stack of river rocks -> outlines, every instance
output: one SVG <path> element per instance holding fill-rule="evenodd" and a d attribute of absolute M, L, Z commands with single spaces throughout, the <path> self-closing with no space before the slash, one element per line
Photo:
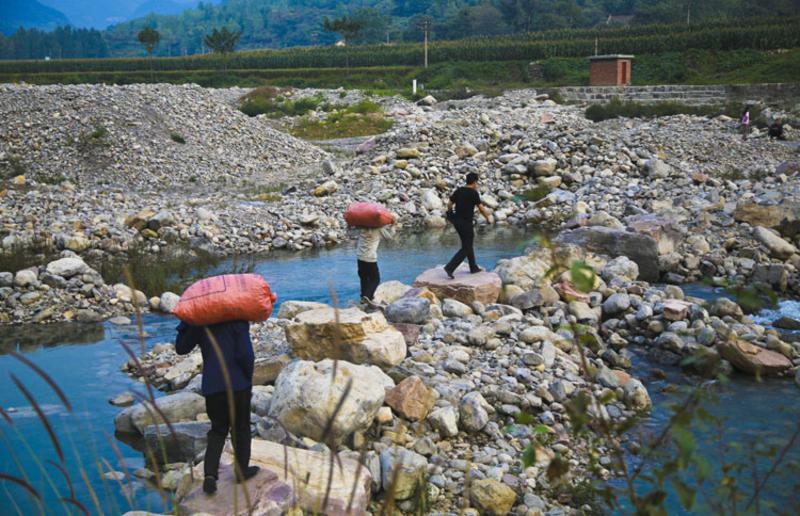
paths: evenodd
<path fill-rule="evenodd" d="M 284 301 L 277 318 L 252 327 L 258 365 L 264 367 L 253 395 L 254 462 L 273 472 L 254 481 L 250 488 L 281 506 L 295 495 L 303 509 L 340 514 L 352 491 L 340 485 L 356 483 L 357 510 L 379 511 L 381 498 L 391 488 L 400 511 L 413 513 L 425 499 L 427 512 L 454 514 L 464 509 L 466 489 L 471 513 L 533 515 L 575 513 L 586 508 L 569 499 L 555 499 L 546 471 L 556 456 L 569 462 L 571 484 L 587 478 L 590 442 L 569 432 L 566 404 L 581 392 L 593 399 L 589 416 L 619 422 L 651 407 L 650 395 L 631 367 L 633 355 L 640 353 L 666 364 L 679 364 L 685 356 L 696 356 L 687 366 L 693 374 L 711 375 L 734 368 L 749 374 L 785 375 L 800 364 L 800 344 L 783 342 L 777 333 L 751 322 L 736 303 L 724 298 L 710 304 L 686 296 L 678 286 L 654 286 L 640 279 L 641 271 L 633 259 L 595 254 L 569 243 L 501 261 L 493 272 L 481 273 L 482 281 L 463 281 L 470 273 L 458 270 L 454 281 L 425 271 L 426 286 L 415 287 L 392 282 L 380 285 L 375 297 L 386 303 L 382 311 L 366 312 L 357 307 L 340 310 L 318 303 Z M 170 463 L 167 486 L 177 490 L 186 511 L 224 512 L 229 499 L 207 499 L 191 479 L 203 470 L 191 464 L 205 445 L 206 418 L 198 395 L 200 362 L 197 356 L 177 357 L 167 343 L 140 357 L 136 372 L 169 391 L 184 387 L 157 400 L 161 412 L 174 424 L 176 446 L 168 446 L 170 462 L 189 462 L 183 470 Z M 282 477 L 286 461 L 323 465 L 333 451 L 347 461 L 338 471 L 329 507 L 321 507 L 327 482 L 318 467 L 312 482 L 292 495 L 276 496 L 293 485 Z M 167 426 L 155 426 L 154 412 L 139 403 L 124 410 L 116 419 L 117 431 L 143 435 L 150 450 L 163 446 L 155 436 L 169 434 Z M 587 293 L 577 288 L 569 268 L 558 271 L 559 265 L 586 262 L 598 273 Z M 531 426 L 515 424 L 520 413 L 528 414 L 551 433 L 553 438 L 539 442 Z M 522 452 L 532 442 L 537 449 L 535 464 L 523 467 Z M 604 478 L 614 475 L 611 457 L 600 457 Z M 229 469 L 223 469 L 222 484 L 231 482 Z M 461 300 L 436 295 L 455 291 Z M 496 277 L 502 279 L 503 289 L 495 289 Z M 467 296 L 468 284 L 477 292 Z"/>
<path fill-rule="evenodd" d="M 657 247 L 644 246 L 635 259 L 646 279 L 683 283 L 705 277 L 719 281 L 754 278 L 779 290 L 798 292 L 800 175 L 790 147 L 760 137 L 741 142 L 730 119 L 684 116 L 591 123 L 576 106 L 560 106 L 528 89 L 499 96 L 419 105 L 395 98 L 383 102 L 396 125 L 388 132 L 365 141 L 355 157 L 335 157 L 313 145 L 276 130 L 263 117 L 247 118 L 232 102 L 242 90 L 214 91 L 190 85 L 72 86 L 0 85 L 0 170 L 5 179 L 0 186 L 0 244 L 6 254 L 31 247 L 70 250 L 97 261 L 135 251 L 157 254 L 176 245 L 230 255 L 331 245 L 347 237 L 342 213 L 353 200 L 378 200 L 397 212 L 403 227 L 443 227 L 446 196 L 463 181 L 463 174 L 474 170 L 482 175 L 481 192 L 497 223 L 583 231 L 570 238 L 600 252 L 619 254 L 607 244 L 624 238 L 628 249 L 640 247 L 634 235 L 652 237 Z"/>
<path fill-rule="evenodd" d="M 60 257 L 40 267 L 35 266 L 20 270 L 13 274 L 9 272 L 0 272 L 0 299 L 5 309 L 0 312 L 0 323 L 19 322 L 45 323 L 59 321 L 98 322 L 112 317 L 112 322 L 127 323 L 131 322 L 126 316 L 142 310 L 148 309 L 169 313 L 178 301 L 177 294 L 167 292 L 158 297 L 148 299 L 142 291 L 132 289 L 123 284 L 108 285 L 99 272 L 93 269 L 72 251 L 64 250 Z"/>

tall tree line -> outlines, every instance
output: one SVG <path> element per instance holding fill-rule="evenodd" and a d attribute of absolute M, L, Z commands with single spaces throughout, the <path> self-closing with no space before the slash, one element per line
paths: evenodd
<path fill-rule="evenodd" d="M 0 35 L 0 59 L 44 59 L 109 57 L 109 50 L 103 35 L 100 31 L 93 29 L 75 29 L 68 26 L 55 28 L 52 32 L 47 32 L 37 29 L 28 29 L 20 28 L 10 36 Z"/>
<path fill-rule="evenodd" d="M 429 16 L 433 19 L 431 36 L 434 40 L 496 35 L 553 29 L 582 28 L 604 24 L 610 15 L 635 15 L 630 23 L 693 23 L 745 16 L 783 16 L 800 15 L 800 0 L 349 0 L 224 0 L 218 5 L 200 3 L 197 7 L 172 16 L 150 16 L 116 25 L 103 32 L 60 29 L 50 34 L 22 29 L 7 39 L 0 37 L 0 57 L 13 59 L 50 57 L 100 57 L 105 55 L 126 56 L 144 55 L 136 37 L 143 28 L 150 27 L 158 31 L 161 38 L 154 55 L 185 55 L 209 52 L 203 38 L 215 29 L 227 28 L 241 34 L 239 48 L 276 48 L 303 45 L 331 45 L 342 35 L 323 29 L 324 19 L 354 18 L 363 26 L 356 35 L 348 38 L 348 44 L 418 41 L 424 36 L 416 23 L 421 16 Z"/>

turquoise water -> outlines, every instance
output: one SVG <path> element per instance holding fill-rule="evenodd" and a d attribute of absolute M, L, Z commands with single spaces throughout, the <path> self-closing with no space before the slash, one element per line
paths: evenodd
<path fill-rule="evenodd" d="M 670 490 L 668 502 L 669 514 L 686 514 L 711 513 L 709 503 L 719 483 L 721 462 L 720 444 L 739 448 L 727 450 L 723 458 L 729 463 L 740 463 L 750 465 L 750 451 L 753 445 L 783 448 L 800 424 L 800 390 L 791 379 L 765 379 L 761 381 L 743 374 L 733 373 L 728 383 L 684 376 L 675 368 L 668 368 L 649 362 L 643 355 L 643 350 L 639 349 L 633 362 L 637 376 L 643 379 L 653 402 L 653 410 L 637 429 L 646 439 L 659 434 L 668 423 L 673 413 L 669 406 L 684 403 L 694 388 L 702 386 L 703 405 L 720 423 L 707 425 L 697 420 L 693 425 L 697 452 L 712 465 L 713 475 L 699 488 L 698 505 L 691 511 L 684 510 L 674 491 Z M 785 456 L 783 465 L 766 485 L 761 508 L 761 514 L 800 514 L 800 441 Z M 800 301 L 784 300 L 776 307 L 765 309 L 750 317 L 757 323 L 768 326 L 782 315 L 800 319 Z M 686 295 L 708 300 L 732 296 L 723 289 L 694 284 L 682 287 Z M 752 493 L 752 471 L 749 467 L 738 479 L 745 493 Z M 772 465 L 772 459 L 757 457 L 755 461 L 760 478 Z M 692 473 L 684 478 L 689 485 L 694 485 Z M 639 457 L 630 457 L 630 463 L 638 465 Z M 642 482 L 639 488 L 650 488 Z M 654 369 L 658 369 L 658 376 L 653 374 Z"/>
<path fill-rule="evenodd" d="M 135 326 L 69 324 L 55 327 L 4 327 L 0 342 L 0 406 L 18 410 L 12 414 L 13 426 L 0 421 L 0 472 L 21 476 L 23 471 L 45 500 L 38 506 L 23 489 L 0 480 L 0 514 L 64 514 L 70 511 L 56 501 L 70 494 L 68 484 L 58 470 L 46 461 L 59 459 L 37 416 L 11 381 L 10 374 L 16 375 L 38 400 L 59 437 L 65 456 L 64 466 L 72 480 L 75 497 L 95 513 L 90 492 L 80 473 L 82 469 L 104 513 L 118 514 L 131 507 L 115 481 L 103 481 L 98 472 L 98 461 L 105 458 L 114 470 L 123 470 L 111 443 L 117 446 L 130 472 L 144 464 L 140 453 L 113 437 L 113 416 L 120 410 L 108 404 L 106 400 L 127 389 L 142 387 L 118 369 L 127 360 L 121 341 L 137 350 L 140 344 Z M 718 401 L 705 404 L 711 412 L 727 417 L 726 440 L 769 442 L 789 436 L 800 414 L 800 393 L 791 381 L 771 380 L 758 385 L 751 378 L 736 376 L 729 385 L 710 387 Z M 309 251 L 301 254 L 279 253 L 254 259 L 254 269 L 266 277 L 282 300 L 293 299 L 330 302 L 332 288 L 341 304 L 357 299 L 359 288 L 352 242 L 333 249 Z M 380 248 L 381 279 L 410 282 L 424 269 L 447 261 L 457 246 L 457 236 L 451 232 L 407 235 Z M 656 380 L 648 372 L 651 366 L 644 358 L 637 358 L 635 372 L 646 380 L 655 408 L 640 428 L 644 433 L 657 433 L 669 417 L 668 405 L 681 401 L 684 394 L 663 391 L 666 384 L 691 384 L 676 371 L 668 370 L 667 380 Z M 521 254 L 531 239 L 517 231 L 496 231 L 478 236 L 476 246 L 479 262 L 488 269 L 500 259 Z M 14 348 L 48 372 L 67 394 L 75 412 L 68 413 L 48 385 L 24 365 L 5 353 Z M 146 347 L 173 340 L 175 321 L 163 315 L 145 315 Z M 134 507 L 159 512 L 165 509 L 156 492 L 136 480 L 131 498 Z M 780 479 L 767 493 L 772 500 L 782 501 L 788 507 L 788 497 L 797 492 L 794 479 Z M 711 457 L 716 445 L 713 431 L 698 432 L 699 451 Z M 702 287 L 690 287 L 691 296 L 711 298 L 722 294 Z M 684 514 L 673 495 L 669 501 L 669 514 Z M 230 270 L 242 262 L 227 261 L 218 267 L 218 273 Z M 786 301 L 780 309 L 791 314 L 796 305 Z M 795 451 L 790 458 L 800 460 Z"/>
<path fill-rule="evenodd" d="M 72 481 L 75 497 L 95 514 L 90 490 L 82 479 L 83 470 L 105 513 L 117 514 L 131 507 L 115 481 L 102 481 L 97 464 L 104 457 L 115 470 L 123 470 L 111 443 L 117 446 L 130 472 L 144 464 L 140 453 L 113 437 L 113 417 L 120 410 L 108 404 L 108 399 L 130 388 L 141 389 L 142 385 L 132 380 L 118 369 L 127 360 L 122 341 L 138 351 L 140 343 L 135 326 L 69 324 L 57 326 L 4 327 L 0 342 L 0 406 L 12 411 L 13 426 L 0 421 L 0 472 L 27 477 L 32 486 L 42 494 L 44 502 L 38 505 L 22 488 L 0 480 L 0 514 L 68 514 L 69 508 L 57 500 L 70 495 L 68 483 L 48 460 L 59 462 L 57 454 L 36 414 L 12 382 L 10 375 L 15 374 L 31 392 L 41 406 L 59 439 L 65 455 L 64 466 Z M 349 243 L 333 249 L 309 251 L 301 254 L 279 253 L 255 259 L 255 270 L 265 276 L 279 296 L 279 301 L 290 299 L 330 302 L 332 287 L 341 303 L 358 299 L 359 288 L 353 245 Z M 446 262 L 455 250 L 458 238 L 453 231 L 404 236 L 382 246 L 379 254 L 382 279 L 410 282 L 424 269 Z M 479 261 L 485 268 L 492 268 L 499 259 L 522 254 L 528 240 L 524 234 L 512 229 L 477 235 L 476 246 Z M 152 314 L 144 317 L 145 347 L 174 339 L 175 320 L 170 317 Z M 68 396 L 74 410 L 69 414 L 49 386 L 27 367 L 6 353 L 12 349 L 21 352 L 49 374 Z M 164 507 L 155 491 L 136 480 L 131 497 L 135 508 L 160 512 Z M 225 272 L 237 266 L 232 260 L 219 265 L 218 272 Z"/>

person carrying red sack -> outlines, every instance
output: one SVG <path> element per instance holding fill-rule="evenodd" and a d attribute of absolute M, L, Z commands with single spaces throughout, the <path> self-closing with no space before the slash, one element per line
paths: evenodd
<path fill-rule="evenodd" d="M 231 321 L 204 326 L 195 326 L 182 322 L 178 325 L 175 348 L 178 355 L 186 355 L 199 345 L 203 359 L 203 366 L 201 390 L 206 402 L 206 411 L 211 423 L 204 460 L 204 474 L 203 491 L 210 495 L 216 491 L 219 465 L 226 438 L 230 431 L 236 461 L 234 468 L 236 481 L 240 483 L 253 477 L 259 472 L 259 466 L 249 466 L 251 443 L 250 421 L 252 384 L 255 357 L 250 336 L 250 323 L 246 321 Z M 232 397 L 233 406 L 229 405 Z"/>

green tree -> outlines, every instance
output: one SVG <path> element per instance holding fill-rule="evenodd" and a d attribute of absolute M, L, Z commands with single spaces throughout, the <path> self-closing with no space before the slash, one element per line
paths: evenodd
<path fill-rule="evenodd" d="M 540 0 L 501 0 L 498 3 L 498 8 L 502 14 L 507 24 L 512 27 L 515 32 L 530 32 L 533 28 L 534 17 L 537 15 L 540 8 Z"/>
<path fill-rule="evenodd" d="M 148 56 L 152 56 L 152 54 L 156 46 L 159 42 L 161 38 L 160 33 L 155 29 L 150 27 L 146 27 L 139 31 L 137 38 L 138 40 L 144 47 Z"/>
<path fill-rule="evenodd" d="M 340 34 L 344 41 L 346 47 L 351 42 L 357 39 L 359 35 L 365 26 L 365 20 L 352 17 L 345 16 L 337 19 L 330 19 L 326 16 L 323 20 L 323 29 L 326 31 Z M 345 48 L 346 56 L 346 67 L 349 67 L 349 51 Z"/>
<path fill-rule="evenodd" d="M 362 31 L 366 25 L 365 20 L 352 16 L 346 16 L 336 19 L 330 19 L 326 16 L 323 20 L 323 29 L 329 32 L 337 33 L 341 35 L 346 45 L 356 39 Z"/>
<path fill-rule="evenodd" d="M 212 33 L 205 36 L 203 41 L 205 45 L 209 47 L 214 53 L 222 54 L 224 70 L 227 73 L 227 55 L 233 52 L 242 34 L 242 31 L 232 31 L 224 26 L 221 30 L 213 29 Z"/>
<path fill-rule="evenodd" d="M 138 41 L 144 46 L 150 63 L 151 81 L 154 79 L 153 63 L 152 58 L 153 51 L 160 40 L 161 36 L 159 32 L 153 28 L 149 27 L 146 27 L 139 31 L 137 37 Z"/>

